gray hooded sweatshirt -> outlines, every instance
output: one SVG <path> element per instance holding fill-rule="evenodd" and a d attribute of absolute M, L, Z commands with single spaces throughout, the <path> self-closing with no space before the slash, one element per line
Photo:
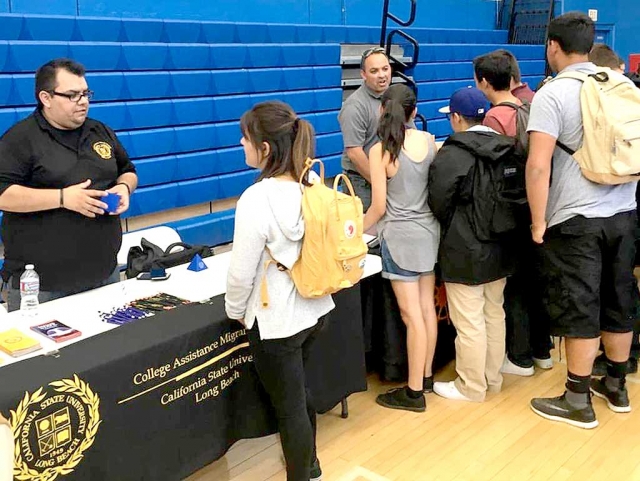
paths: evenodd
<path fill-rule="evenodd" d="M 265 309 L 261 304 L 260 287 L 264 271 L 265 262 L 271 259 L 266 247 L 275 260 L 290 269 L 300 256 L 304 227 L 301 208 L 302 194 L 298 183 L 271 178 L 260 181 L 247 189 L 239 199 L 236 209 L 233 247 L 228 274 L 225 300 L 227 316 L 231 319 L 243 319 L 247 328 L 251 329 L 257 318 L 261 339 L 275 339 L 289 337 L 315 325 L 319 318 L 331 311 L 335 307 L 331 296 L 315 299 L 305 299 L 299 295 L 288 273 L 278 270 L 273 264 L 268 268 L 266 277 L 270 303 Z"/>

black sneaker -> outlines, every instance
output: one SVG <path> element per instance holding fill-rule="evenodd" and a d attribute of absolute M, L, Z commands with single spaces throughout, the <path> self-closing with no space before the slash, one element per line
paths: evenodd
<path fill-rule="evenodd" d="M 423 378 L 423 393 L 427 394 L 428 393 L 433 393 L 434 391 L 433 387 L 434 381 L 433 376 L 431 376 L 427 378 Z"/>
<path fill-rule="evenodd" d="M 310 481 L 321 481 L 322 477 L 322 472 L 320 467 L 319 460 L 316 458 L 313 463 L 310 472 Z"/>
<path fill-rule="evenodd" d="M 606 355 L 603 353 L 597 357 L 596 357 L 592 371 L 592 377 L 601 377 L 607 375 L 607 360 Z M 635 357 L 630 357 L 627 363 L 627 374 L 634 374 L 638 372 L 638 361 Z"/>
<path fill-rule="evenodd" d="M 577 409 L 567 401 L 564 393 L 562 396 L 553 398 L 538 398 L 532 399 L 530 405 L 532 410 L 537 414 L 547 419 L 567 423 L 574 426 L 586 429 L 592 429 L 598 426 L 594 411 L 590 401 L 584 409 Z"/>
<path fill-rule="evenodd" d="M 625 386 L 625 381 L 622 379 L 620 388 L 614 391 L 608 389 L 605 383 L 605 378 L 599 379 L 592 379 L 590 386 L 591 390 L 594 395 L 607 401 L 608 408 L 617 413 L 627 413 L 631 411 L 631 407 L 629 401 L 628 392 Z"/>
<path fill-rule="evenodd" d="M 415 399 L 408 396 L 406 388 L 402 387 L 403 388 L 390 389 L 387 393 L 378 395 L 376 401 L 378 404 L 388 408 L 395 409 L 406 410 L 416 412 L 424 412 L 426 409 L 426 403 L 425 399 L 422 395 Z"/>

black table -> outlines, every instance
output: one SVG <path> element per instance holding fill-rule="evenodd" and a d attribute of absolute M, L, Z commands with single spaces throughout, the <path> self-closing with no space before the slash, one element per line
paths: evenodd
<path fill-rule="evenodd" d="M 116 329 L 61 349 L 59 357 L 39 356 L 0 369 L 0 410 L 7 418 L 11 409 L 19 448 L 16 452 L 16 466 L 26 479 L 45 480 L 40 474 L 47 471 L 72 480 L 179 480 L 217 459 L 237 440 L 267 435 L 276 432 L 274 417 L 267 397 L 257 379 L 242 326 L 225 317 L 223 295 L 211 303 L 185 306 Z M 310 358 L 307 375 L 318 412 L 328 411 L 351 393 L 366 390 L 366 382 L 359 286 L 334 295 L 337 307 L 327 318 Z"/>

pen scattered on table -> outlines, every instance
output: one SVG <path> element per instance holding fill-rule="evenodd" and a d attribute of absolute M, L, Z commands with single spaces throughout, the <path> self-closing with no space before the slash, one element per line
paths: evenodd
<path fill-rule="evenodd" d="M 129 323 L 144 318 L 152 316 L 156 313 L 173 309 L 181 305 L 189 304 L 190 302 L 172 295 L 164 293 L 160 293 L 153 296 L 141 299 L 135 300 L 122 307 L 115 308 L 108 312 L 99 312 L 100 317 L 103 322 L 120 325 Z"/>

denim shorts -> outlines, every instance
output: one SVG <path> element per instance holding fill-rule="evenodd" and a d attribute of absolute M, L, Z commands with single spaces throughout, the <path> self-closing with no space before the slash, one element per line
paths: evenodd
<path fill-rule="evenodd" d="M 404 269 L 397 265 L 393 260 L 387 246 L 386 242 L 382 240 L 380 245 L 382 264 L 382 272 L 381 274 L 383 278 L 391 280 L 407 282 L 417 282 L 421 276 L 433 275 L 435 271 L 417 272 Z"/>

